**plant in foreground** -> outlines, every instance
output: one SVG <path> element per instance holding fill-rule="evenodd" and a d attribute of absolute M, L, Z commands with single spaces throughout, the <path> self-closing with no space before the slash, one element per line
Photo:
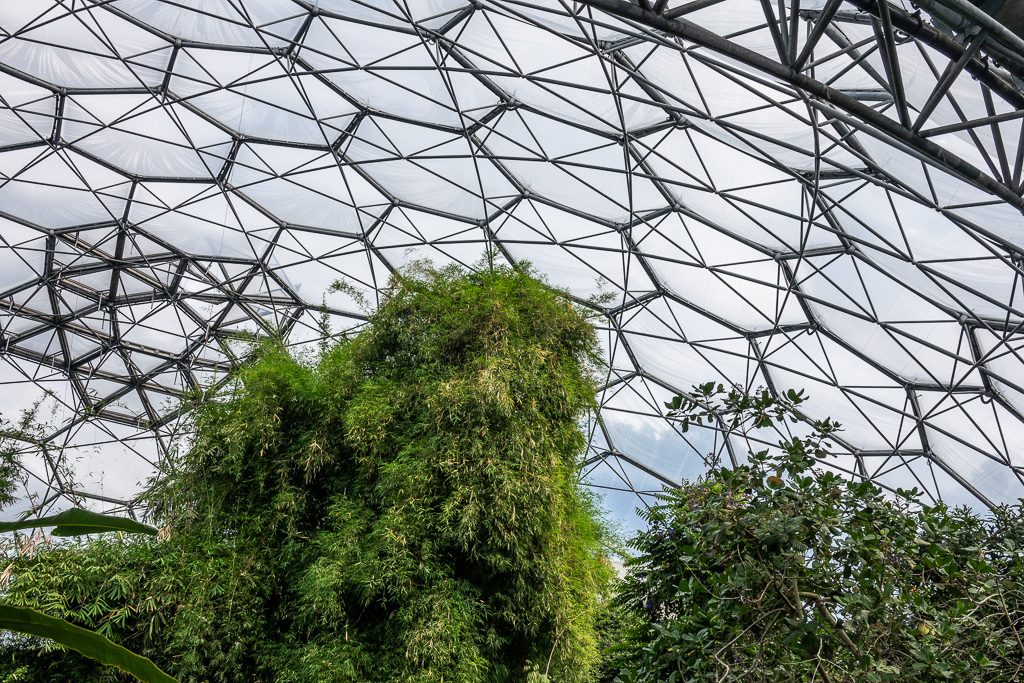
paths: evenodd
<path fill-rule="evenodd" d="M 661 504 L 644 513 L 651 527 L 633 540 L 636 556 L 630 560 L 619 603 L 639 620 L 619 649 L 620 682 L 661 681 L 1017 681 L 1024 675 L 1024 517 L 1021 506 L 997 508 L 985 519 L 966 509 L 924 504 L 916 490 L 889 495 L 870 482 L 854 480 L 816 464 L 827 459 L 838 425 L 830 420 L 808 423 L 798 407 L 805 399 L 801 391 L 774 398 L 766 392 L 750 395 L 711 384 L 695 387 L 690 397 L 678 396 L 667 406 L 684 430 L 695 424 L 722 426 L 751 443 L 773 429 L 778 443 L 750 452 L 747 463 L 735 468 L 716 468 L 697 481 L 664 493 Z M 804 436 L 789 432 L 804 427 Z"/>
<path fill-rule="evenodd" d="M 102 635 L 75 625 L 63 619 L 50 616 L 33 609 L 0 603 L 0 630 L 46 639 L 97 661 L 104 666 L 114 667 L 132 675 L 143 683 L 177 683 L 174 679 L 155 666 L 150 660 L 135 654 L 111 641 Z M 129 519 L 74 508 L 49 517 L 28 519 L 0 524 L 0 532 L 54 526 L 53 536 L 75 536 L 108 532 L 157 535 L 158 530 L 154 527 Z"/>
<path fill-rule="evenodd" d="M 196 402 L 191 446 L 172 460 L 173 470 L 151 494 L 166 540 L 99 539 L 44 551 L 16 563 L 9 598 L 96 630 L 148 657 L 184 681 L 236 682 L 375 681 L 587 681 L 598 659 L 595 634 L 596 596 L 612 575 L 602 547 L 602 527 L 578 480 L 577 462 L 586 442 L 578 421 L 595 404 L 591 366 L 597 360 L 594 328 L 567 298 L 520 270 L 496 268 L 477 273 L 417 265 L 397 275 L 363 332 L 326 346 L 318 356 L 295 356 L 278 342 L 261 343 L 223 395 Z M 60 652 L 35 660 L 51 670 L 70 664 Z M 18 666 L 34 654 L 8 647 Z M 82 671 L 80 681 L 101 681 L 102 671 Z"/>

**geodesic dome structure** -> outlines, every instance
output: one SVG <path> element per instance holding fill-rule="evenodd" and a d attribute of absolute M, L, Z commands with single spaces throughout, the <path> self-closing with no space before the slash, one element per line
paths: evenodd
<path fill-rule="evenodd" d="M 43 396 L 54 405 L 44 453 L 25 453 L 26 491 L 40 505 L 131 506 L 168 446 L 181 392 L 222 382 L 243 351 L 237 333 L 284 331 L 297 346 L 320 338 L 322 310 L 335 331 L 358 326 L 365 317 L 351 294 L 361 291 L 371 303 L 391 271 L 416 258 L 476 265 L 489 253 L 510 262 L 525 261 L 596 311 L 608 365 L 602 387 L 602 422 L 593 424 L 585 476 L 625 519 L 643 494 L 701 474 L 710 458 L 742 459 L 736 441 L 709 429 L 680 432 L 664 418 L 663 400 L 699 382 L 808 391 L 811 417 L 831 416 L 846 426 L 834 466 L 892 488 L 915 486 L 949 503 L 994 504 L 1024 497 L 1023 228 L 1021 188 L 1024 153 L 1024 41 L 966 0 L 895 2 L 868 0 L 318 0 L 67 0 L 3 4 L 0 16 L 0 407 L 8 419 Z"/>

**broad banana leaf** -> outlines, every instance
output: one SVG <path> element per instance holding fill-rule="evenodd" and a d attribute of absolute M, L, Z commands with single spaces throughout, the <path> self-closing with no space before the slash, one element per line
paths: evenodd
<path fill-rule="evenodd" d="M 77 508 L 73 508 L 53 516 L 0 523 L 0 532 L 51 526 L 57 527 L 50 534 L 54 536 L 72 536 L 113 531 L 154 535 L 158 534 L 158 528 L 122 517 L 97 513 Z"/>
<path fill-rule="evenodd" d="M 94 659 L 107 666 L 113 666 L 134 676 L 144 683 L 178 683 L 175 679 L 161 670 L 150 660 L 135 654 L 99 634 L 74 625 L 66 621 L 29 609 L 0 604 L 0 628 L 52 640 L 61 645 Z"/>

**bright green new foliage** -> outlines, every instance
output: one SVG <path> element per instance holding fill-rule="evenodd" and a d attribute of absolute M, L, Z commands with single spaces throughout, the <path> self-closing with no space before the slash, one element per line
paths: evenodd
<path fill-rule="evenodd" d="M 521 271 L 499 270 L 475 273 L 418 266 L 396 277 L 364 331 L 325 350 L 317 359 L 294 358 L 279 344 L 263 344 L 226 395 L 197 404 L 193 442 L 155 496 L 170 538 L 163 541 L 95 541 L 73 549 L 52 550 L 20 563 L 10 593 L 14 599 L 98 629 L 148 656 L 183 681 L 446 681 L 586 680 L 597 658 L 594 626 L 595 594 L 611 577 L 600 550 L 600 526 L 577 482 L 577 459 L 585 445 L 578 419 L 594 405 L 594 385 L 588 370 L 596 355 L 593 328 L 565 298 Z"/>

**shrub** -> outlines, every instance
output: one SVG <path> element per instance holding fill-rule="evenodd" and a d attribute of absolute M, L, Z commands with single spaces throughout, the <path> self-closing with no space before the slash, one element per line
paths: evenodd
<path fill-rule="evenodd" d="M 778 447 L 750 453 L 748 465 L 714 469 L 701 479 L 664 494 L 661 504 L 645 512 L 650 528 L 633 539 L 636 556 L 630 560 L 619 603 L 639 620 L 619 649 L 622 683 L 649 681 L 1017 681 L 1024 671 L 1024 554 L 1024 515 L 1020 506 L 998 508 L 985 519 L 967 509 L 923 504 L 915 490 L 891 496 L 870 482 L 855 481 L 811 465 L 828 454 L 829 438 L 839 426 L 830 420 L 814 423 L 810 436 L 801 439 L 781 429 Z M 719 422 L 742 433 L 781 427 L 800 418 L 801 393 L 775 399 L 766 393 L 752 396 L 706 385 L 694 388 L 693 398 L 677 397 L 669 406 L 682 424 Z"/>

